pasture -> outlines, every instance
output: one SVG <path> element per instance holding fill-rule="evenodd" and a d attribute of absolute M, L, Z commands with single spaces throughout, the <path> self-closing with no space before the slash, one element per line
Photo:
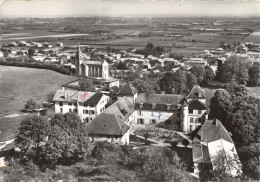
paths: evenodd
<path fill-rule="evenodd" d="M 47 70 L 28 68 L 15 67 L 7 66 L 0 66 L 1 79 L 0 90 L 0 132 L 0 141 L 4 141 L 6 139 L 11 139 L 19 126 L 22 116 L 9 118 L 3 116 L 19 112 L 19 110 L 23 109 L 25 102 L 31 98 L 36 100 L 36 102 L 41 103 L 47 100 L 47 95 L 52 92 L 54 92 L 63 84 L 71 81 L 77 78 L 70 76 L 61 74 L 53 71 Z"/>
<path fill-rule="evenodd" d="M 249 42 L 260 43 L 260 32 L 255 32 L 251 33 L 251 35 L 245 38 L 245 42 Z"/>

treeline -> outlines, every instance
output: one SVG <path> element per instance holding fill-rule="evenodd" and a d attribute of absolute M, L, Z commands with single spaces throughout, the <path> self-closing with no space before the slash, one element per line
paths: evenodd
<path fill-rule="evenodd" d="M 54 64 L 38 63 L 20 62 L 16 62 L 10 61 L 6 62 L 4 61 L 0 61 L 0 65 L 8 66 L 12 66 L 25 67 L 32 68 L 45 69 L 54 71 L 58 72 L 62 74 L 70 75 L 71 73 L 71 71 L 67 68 L 63 67 L 65 66 Z"/>
<path fill-rule="evenodd" d="M 220 64 L 216 72 L 216 80 L 222 82 L 227 83 L 234 79 L 235 80 L 240 84 L 242 84 L 250 86 L 260 86 L 260 65 L 255 65 L 253 66 L 250 61 L 245 58 L 237 56 L 231 56 L 228 60 L 223 63 L 225 64 Z"/>

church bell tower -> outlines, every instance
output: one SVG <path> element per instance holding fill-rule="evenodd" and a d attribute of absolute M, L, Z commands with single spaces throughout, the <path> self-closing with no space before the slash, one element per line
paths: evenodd
<path fill-rule="evenodd" d="M 82 62 L 81 52 L 79 42 L 78 44 L 76 58 L 76 62 L 77 66 L 76 64 L 77 72 L 77 74 L 80 75 L 82 74 L 82 70 L 81 66 Z"/>

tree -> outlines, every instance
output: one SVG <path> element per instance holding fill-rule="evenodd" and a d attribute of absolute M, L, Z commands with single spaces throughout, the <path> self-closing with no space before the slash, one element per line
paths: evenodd
<path fill-rule="evenodd" d="M 79 90 L 85 91 L 88 90 L 92 90 L 94 88 L 93 83 L 91 80 L 84 80 L 86 79 L 79 81 Z"/>
<path fill-rule="evenodd" d="M 214 72 L 210 66 L 208 65 L 207 65 L 203 68 L 205 68 L 205 73 L 202 83 L 203 85 L 207 85 L 213 80 L 215 76 Z"/>
<path fill-rule="evenodd" d="M 243 85 L 239 85 L 235 80 L 231 80 L 231 82 L 225 84 L 223 87 L 233 98 L 238 97 L 243 97 L 247 95 L 248 93 L 248 92 L 247 88 Z"/>
<path fill-rule="evenodd" d="M 65 115 L 57 114 L 49 120 L 41 116 L 32 115 L 27 117 L 21 122 L 21 126 L 17 135 L 15 141 L 16 146 L 20 149 L 18 153 L 18 159 L 23 162 L 32 161 L 36 164 L 46 165 L 50 167 L 58 164 L 67 165 L 80 161 L 84 158 L 88 151 L 88 139 L 87 130 L 85 124 L 81 122 L 81 119 L 74 113 L 66 113 Z"/>
<path fill-rule="evenodd" d="M 24 107 L 25 109 L 32 110 L 37 109 L 41 107 L 42 106 L 38 104 L 32 99 L 31 99 L 27 101 Z"/>
<path fill-rule="evenodd" d="M 205 69 L 204 68 L 204 67 L 196 65 L 195 65 L 190 69 L 190 73 L 191 71 L 197 78 L 198 85 L 199 83 L 200 85 L 203 80 L 206 73 Z"/>
<path fill-rule="evenodd" d="M 181 94 L 186 92 L 186 86 L 187 80 L 185 71 L 179 69 L 175 72 L 167 72 L 163 78 L 160 81 L 161 90 L 165 91 L 165 92 L 170 94 L 173 93 Z"/>
<path fill-rule="evenodd" d="M 152 79 L 147 79 L 143 80 L 141 79 L 137 79 L 133 82 L 133 86 L 137 89 L 139 93 L 152 93 L 150 94 L 157 93 L 159 90 L 159 85 L 156 80 Z"/>
<path fill-rule="evenodd" d="M 28 49 L 28 54 L 29 56 L 33 56 L 35 54 L 35 50 L 31 48 Z"/>
<path fill-rule="evenodd" d="M 193 86 L 197 84 L 197 78 L 193 73 L 189 72 L 187 72 L 186 75 L 187 82 L 186 83 L 186 88 L 190 91 L 193 87 Z"/>
<path fill-rule="evenodd" d="M 247 84 L 249 80 L 249 76 L 248 72 L 250 67 L 251 67 L 251 63 L 244 58 L 237 56 L 231 56 L 228 60 L 224 62 L 224 63 L 220 68 L 219 73 L 219 77 L 220 81 L 225 82 L 225 83 L 229 82 L 233 79 L 234 79 L 240 84 Z"/>
<path fill-rule="evenodd" d="M 259 65 L 257 66 L 252 66 L 249 70 L 249 78 L 250 76 L 249 81 L 249 85 L 252 86 L 259 86 L 260 84 L 260 67 Z"/>
<path fill-rule="evenodd" d="M 231 106 L 232 104 L 231 102 L 232 98 L 228 91 L 227 91 L 224 89 L 217 89 L 215 93 L 213 97 L 212 97 L 210 101 L 210 105 L 209 107 L 210 109 L 209 118 L 214 118 L 218 119 L 225 125 L 224 123 L 229 111 L 231 110 Z"/>
<path fill-rule="evenodd" d="M 22 163 L 26 162 L 31 160 L 37 163 L 41 160 L 42 146 L 45 142 L 49 135 L 51 130 L 51 126 L 46 117 L 35 115 L 30 115 L 23 119 L 19 128 L 19 131 L 15 139 L 15 144 L 18 149 L 19 147 L 18 157 Z"/>

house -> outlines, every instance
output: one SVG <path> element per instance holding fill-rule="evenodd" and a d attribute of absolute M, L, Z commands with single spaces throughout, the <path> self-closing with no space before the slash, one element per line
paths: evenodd
<path fill-rule="evenodd" d="M 240 161 L 239 161 L 236 149 L 232 139 L 230 135 L 231 135 L 222 124 L 220 121 L 215 119 L 216 120 L 206 120 L 203 125 L 199 126 L 196 130 L 193 131 L 191 135 L 192 139 L 192 151 L 194 166 L 194 173 L 200 176 L 204 176 L 202 174 L 207 172 L 212 169 L 216 168 L 219 165 L 228 166 L 225 171 L 235 177 L 241 170 Z"/>
<path fill-rule="evenodd" d="M 130 82 L 126 82 L 122 87 L 117 94 L 116 93 L 118 99 L 125 97 L 130 101 L 130 103 L 134 105 L 135 103 L 135 101 L 137 97 L 137 91 Z"/>
<path fill-rule="evenodd" d="M 69 90 L 63 88 L 56 91 L 56 92 L 53 99 L 55 109 L 55 113 L 61 113 L 74 112 L 78 114 L 81 119 L 82 120 L 88 123 L 105 110 L 105 106 L 109 100 L 109 96 L 106 95 L 102 93 L 97 92 L 81 91 L 71 89 Z"/>
<path fill-rule="evenodd" d="M 76 59 L 77 59 L 76 64 L 76 66 L 77 74 L 80 75 L 95 78 L 99 77 L 102 78 L 108 78 L 109 76 L 109 69 L 108 64 L 106 60 L 99 58 L 101 57 L 96 56 L 97 58 L 96 60 L 92 60 L 87 58 L 82 55 L 80 50 L 80 46 L 78 44 L 78 49 Z"/>
<path fill-rule="evenodd" d="M 122 145 L 128 145 L 129 143 L 129 137 L 130 129 L 134 120 L 134 107 L 126 97 L 123 97 L 106 109 L 99 115 L 88 124 L 87 125 L 89 136 L 92 142 L 97 141 L 106 141 Z"/>
<path fill-rule="evenodd" d="M 169 118 L 170 116 L 174 114 L 176 122 L 180 124 L 181 122 L 181 106 L 180 102 L 185 98 L 181 95 L 167 94 L 156 94 L 140 93 L 135 102 L 135 123 L 143 125 L 144 124 L 157 124 L 163 122 Z"/>
<path fill-rule="evenodd" d="M 143 125 L 144 124 L 157 124 L 165 121 L 171 118 L 171 122 L 175 129 L 186 133 L 190 133 L 203 123 L 207 117 L 206 106 L 206 97 L 203 91 L 199 85 L 194 85 L 194 86 L 187 96 L 172 94 L 153 94 L 143 93 L 139 94 L 135 101 L 135 123 Z"/>

